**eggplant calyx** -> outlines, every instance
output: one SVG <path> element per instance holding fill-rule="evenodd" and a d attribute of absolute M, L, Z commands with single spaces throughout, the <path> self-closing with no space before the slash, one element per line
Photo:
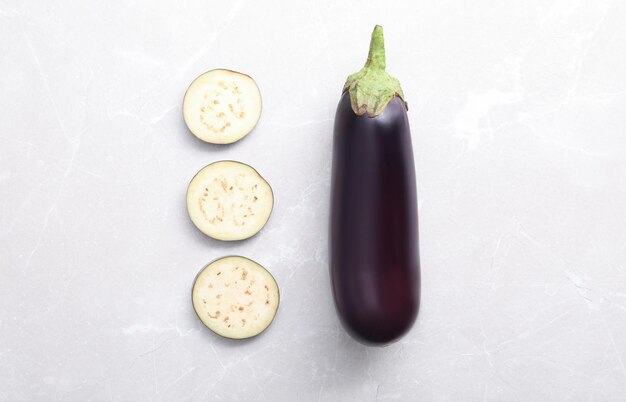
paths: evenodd
<path fill-rule="evenodd" d="M 385 70 L 386 64 L 383 31 L 381 25 L 376 25 L 372 33 L 368 57 L 364 67 L 359 71 L 349 76 L 343 88 L 343 92 L 348 91 L 350 95 L 351 106 L 355 114 L 361 116 L 367 113 L 368 117 L 374 117 L 380 114 L 386 107 L 389 102 L 396 96 L 400 98 L 408 109 L 405 99 L 398 80 L 390 75 Z"/>

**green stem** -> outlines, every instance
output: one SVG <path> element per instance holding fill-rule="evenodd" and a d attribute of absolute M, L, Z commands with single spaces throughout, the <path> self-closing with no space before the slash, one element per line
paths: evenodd
<path fill-rule="evenodd" d="M 399 97 L 404 103 L 406 108 L 406 103 L 398 80 L 391 76 L 385 71 L 386 63 L 384 40 L 382 27 L 377 24 L 372 33 L 368 57 L 364 67 L 359 71 L 349 76 L 344 86 L 344 92 L 348 90 L 350 97 L 351 107 L 355 114 L 361 116 L 365 114 L 370 117 L 374 117 L 380 114 L 394 97 Z"/>
<path fill-rule="evenodd" d="M 384 70 L 386 66 L 385 53 L 383 30 L 382 26 L 376 25 L 372 33 L 371 38 L 369 51 L 368 56 L 365 66 L 367 68 Z"/>

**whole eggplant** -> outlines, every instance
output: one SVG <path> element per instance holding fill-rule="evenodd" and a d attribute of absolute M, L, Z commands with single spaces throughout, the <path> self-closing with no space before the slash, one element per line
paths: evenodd
<path fill-rule="evenodd" d="M 409 330 L 417 317 L 420 300 L 420 274 L 415 170 L 406 103 L 398 81 L 385 72 L 385 55 L 382 27 L 376 26 L 372 35 L 369 56 L 364 68 L 348 78 L 336 112 L 334 132 L 330 221 L 330 267 L 333 291 L 336 307 L 344 327 L 355 339 L 368 344 L 384 344 L 396 340 Z"/>

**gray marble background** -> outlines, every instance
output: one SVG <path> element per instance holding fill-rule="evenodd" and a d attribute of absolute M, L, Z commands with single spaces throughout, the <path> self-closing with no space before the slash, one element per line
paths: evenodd
<path fill-rule="evenodd" d="M 530 401 L 626 400 L 626 3 L 622 1 L 513 0 L 384 2 L 306 1 L 124 1 L 0 0 L 0 401 L 181 401 L 190 400 L 289 401 L 479 400 Z M 370 33 L 375 23 L 385 26 L 389 71 L 400 79 L 410 105 L 419 192 L 423 303 L 418 323 L 404 339 L 386 348 L 368 348 L 353 341 L 342 331 L 334 310 L 328 278 L 327 229 L 332 123 L 345 76 L 359 69 L 365 60 Z M 218 338 L 200 324 L 190 305 L 190 287 L 195 274 L 207 261 L 231 253 L 243 254 L 268 267 L 281 287 L 282 303 L 274 324 L 260 337 L 242 343 Z M 229 157 L 254 165 L 272 185 L 277 199 L 273 215 L 261 234 L 245 242 L 224 243 L 207 239 L 188 221 L 184 198 L 187 183 L 197 170 L 213 161 Z M 203 144 L 187 131 L 180 115 L 183 92 L 199 73 L 220 67 L 241 70 L 256 78 L 264 98 L 264 112 L 258 128 L 240 143 L 222 147 Z"/>

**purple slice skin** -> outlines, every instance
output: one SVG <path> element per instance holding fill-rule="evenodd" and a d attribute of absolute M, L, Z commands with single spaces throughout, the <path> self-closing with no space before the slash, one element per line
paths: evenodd
<path fill-rule="evenodd" d="M 411 137 L 406 107 L 400 98 L 394 97 L 380 114 L 374 117 L 356 115 L 352 109 L 348 92 L 344 92 L 338 106 L 335 119 L 331 193 L 330 226 L 330 270 L 335 304 L 343 326 L 358 341 L 368 344 L 387 344 L 398 339 L 409 331 L 417 317 L 420 301 L 420 274 L 416 182 Z"/>

